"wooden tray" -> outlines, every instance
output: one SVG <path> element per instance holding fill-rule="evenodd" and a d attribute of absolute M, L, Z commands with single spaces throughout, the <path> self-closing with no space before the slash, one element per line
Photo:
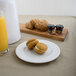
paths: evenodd
<path fill-rule="evenodd" d="M 20 24 L 20 31 L 23 32 L 32 34 L 41 36 L 50 38 L 55 40 L 64 41 L 66 36 L 68 32 L 68 31 L 69 30 L 64 28 L 62 34 L 60 35 L 54 35 L 48 34 L 48 30 L 47 32 L 41 32 L 37 30 L 32 30 L 25 28 L 24 24 Z"/>

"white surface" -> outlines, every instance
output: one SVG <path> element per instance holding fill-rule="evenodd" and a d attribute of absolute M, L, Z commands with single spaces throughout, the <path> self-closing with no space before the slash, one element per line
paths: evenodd
<path fill-rule="evenodd" d="M 76 16 L 76 7 L 75 9 L 76 5 L 76 0 L 16 0 L 18 10 L 18 14 L 21 15 L 50 15 L 63 16 Z"/>
<path fill-rule="evenodd" d="M 58 56 L 59 58 L 60 52 L 60 48 L 55 44 L 51 42 L 44 40 L 40 40 L 38 41 L 44 43 L 48 46 L 48 50 L 46 51 L 47 52 L 41 55 L 37 54 L 34 50 L 29 50 L 26 46 L 26 42 L 21 43 L 16 49 L 16 54 L 21 60 L 32 63 L 44 63 L 49 62 L 55 60 Z"/>
<path fill-rule="evenodd" d="M 18 41 L 20 38 L 20 32 L 18 19 L 16 7 L 16 4 L 14 0 L 6 0 L 8 1 L 4 0 L 0 0 L 0 10 L 2 10 L 4 14 L 5 18 L 6 25 L 8 38 L 8 43 L 11 44 Z"/>

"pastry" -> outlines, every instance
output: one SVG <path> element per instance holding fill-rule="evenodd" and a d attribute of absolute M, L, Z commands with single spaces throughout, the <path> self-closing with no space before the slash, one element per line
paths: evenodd
<path fill-rule="evenodd" d="M 46 25 L 48 26 L 48 21 L 47 21 L 44 19 L 42 19 L 41 22 L 42 22 Z"/>
<path fill-rule="evenodd" d="M 35 24 L 35 28 L 41 31 L 47 31 L 48 29 L 48 22 L 46 20 L 42 20 L 40 21 Z"/>
<path fill-rule="evenodd" d="M 38 44 L 34 47 L 34 51 L 39 54 L 42 54 L 46 52 L 48 48 L 46 44 L 42 43 L 36 43 Z"/>
<path fill-rule="evenodd" d="M 25 25 L 25 27 L 32 30 L 34 28 L 30 22 L 27 22 Z"/>
<path fill-rule="evenodd" d="M 39 23 L 41 21 L 38 19 L 34 19 L 30 20 L 31 25 L 35 28 L 36 23 Z"/>
<path fill-rule="evenodd" d="M 28 40 L 26 44 L 27 45 L 29 49 L 33 49 L 35 46 L 39 41 L 37 39 L 33 38 L 29 40 Z"/>
<path fill-rule="evenodd" d="M 25 25 L 25 27 L 32 30 L 35 29 L 42 31 L 47 31 L 48 29 L 48 23 L 45 19 L 41 20 L 37 19 L 32 19 L 32 21 L 31 19 L 29 23 L 28 21 Z"/>
<path fill-rule="evenodd" d="M 30 22 L 34 28 L 39 30 L 42 31 L 47 31 L 48 29 L 48 23 L 45 19 L 41 20 L 37 19 L 32 19 Z"/>

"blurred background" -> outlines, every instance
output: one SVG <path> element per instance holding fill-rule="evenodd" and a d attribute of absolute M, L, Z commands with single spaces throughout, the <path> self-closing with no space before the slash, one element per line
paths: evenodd
<path fill-rule="evenodd" d="M 16 2 L 19 16 L 20 15 L 45 15 L 58 16 L 76 16 L 76 0 L 16 0 Z"/>

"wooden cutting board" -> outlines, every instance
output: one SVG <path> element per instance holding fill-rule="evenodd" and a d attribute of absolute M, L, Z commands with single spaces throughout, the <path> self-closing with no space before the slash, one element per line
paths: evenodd
<path fill-rule="evenodd" d="M 25 28 L 24 24 L 20 24 L 20 31 L 23 32 L 31 34 L 37 35 L 45 37 L 56 40 L 63 41 L 64 41 L 66 36 L 68 32 L 68 29 L 64 28 L 62 34 L 60 35 L 52 35 L 47 32 L 49 31 L 45 32 L 42 32 L 38 30 L 32 30 Z"/>

